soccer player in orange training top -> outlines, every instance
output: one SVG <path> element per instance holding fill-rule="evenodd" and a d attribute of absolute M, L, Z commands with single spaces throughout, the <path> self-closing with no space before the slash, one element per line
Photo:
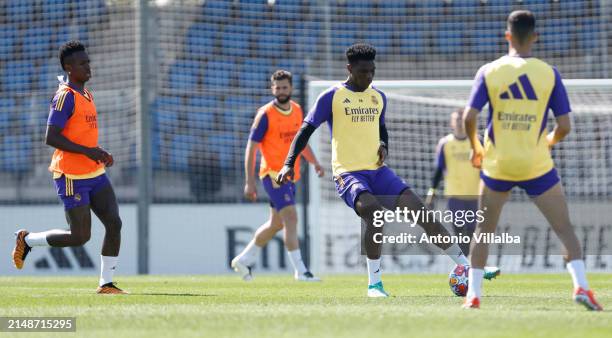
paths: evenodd
<path fill-rule="evenodd" d="M 60 84 L 51 104 L 46 133 L 46 144 L 56 149 L 53 155 L 49 169 L 52 173 L 58 195 L 63 203 L 70 230 L 52 230 L 36 233 L 30 233 L 26 230 L 18 230 L 16 244 L 12 254 L 15 267 L 21 269 L 28 254 L 34 246 L 64 247 L 84 245 L 90 238 L 91 230 L 91 210 L 101 220 L 106 230 L 101 253 L 101 272 L 97 294 L 125 294 L 126 292 L 116 287 L 113 282 L 113 275 L 117 264 L 121 238 L 120 233 L 122 224 L 114 191 L 104 169 L 113 165 L 113 156 L 98 145 L 97 112 L 91 92 L 84 85 L 91 77 L 90 60 L 83 44 L 77 41 L 69 41 L 61 47 L 59 55 L 62 68 L 68 75 L 68 82 Z"/>
<path fill-rule="evenodd" d="M 463 115 L 467 133 L 473 150 L 472 164 L 481 169 L 481 180 L 480 209 L 484 211 L 484 221 L 477 226 L 476 235 L 494 233 L 503 207 L 514 185 L 524 189 L 544 215 L 563 244 L 566 251 L 567 268 L 572 277 L 574 287 L 573 300 L 591 310 L 602 311 L 587 283 L 584 262 L 580 245 L 570 221 L 565 195 L 550 154 L 550 148 L 563 139 L 570 131 L 570 106 L 567 94 L 560 75 L 556 68 L 532 56 L 531 50 L 538 37 L 535 31 L 535 17 L 530 11 L 521 10 L 513 12 L 508 16 L 505 37 L 509 44 L 509 54 L 481 67 L 477 73 L 470 98 Z M 473 242 L 471 249 L 472 268 L 469 277 L 469 288 L 463 307 L 479 309 L 483 271 L 488 255 L 488 243 Z M 488 101 L 490 109 L 483 150 L 477 135 L 477 115 Z M 554 130 L 547 135 L 547 113 L 551 109 L 557 122 Z"/>
<path fill-rule="evenodd" d="M 258 228 L 253 239 L 239 255 L 232 260 L 231 265 L 236 272 L 240 273 L 243 279 L 247 281 L 252 279 L 251 267 L 255 262 L 260 249 L 268 243 L 278 231 L 284 230 L 284 240 L 294 271 L 294 278 L 299 281 L 320 281 L 306 267 L 301 256 L 297 232 L 297 214 L 295 206 L 295 187 L 294 182 L 299 179 L 299 175 L 295 176 L 293 181 L 287 182 L 279 185 L 275 181 L 276 173 L 281 169 L 293 138 L 299 129 L 303 119 L 303 113 L 301 107 L 291 99 L 292 87 L 292 74 L 284 70 L 277 70 L 271 77 L 271 90 L 275 99 L 259 109 L 254 120 L 245 153 L 245 173 L 246 179 L 244 194 L 247 199 L 255 201 L 257 197 L 255 175 L 255 161 L 257 149 L 261 151 L 262 157 L 260 165 L 259 176 L 270 200 L 270 219 Z M 309 162 L 313 164 L 319 177 L 323 176 L 324 172 L 309 146 L 301 154 Z"/>

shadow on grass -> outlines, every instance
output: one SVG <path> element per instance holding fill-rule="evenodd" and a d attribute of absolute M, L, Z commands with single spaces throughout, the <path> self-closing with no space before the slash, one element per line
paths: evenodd
<path fill-rule="evenodd" d="M 206 294 L 186 293 L 130 293 L 130 295 L 141 296 L 161 296 L 182 297 L 215 297 L 218 295 L 210 294 Z"/>

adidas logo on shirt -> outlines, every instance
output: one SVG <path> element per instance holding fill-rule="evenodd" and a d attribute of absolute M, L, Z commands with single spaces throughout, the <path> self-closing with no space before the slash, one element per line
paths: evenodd
<path fill-rule="evenodd" d="M 345 104 L 349 104 L 352 102 L 347 98 L 342 102 Z"/>
<path fill-rule="evenodd" d="M 504 100 L 511 99 L 524 100 L 526 95 L 526 99 L 531 100 L 537 100 L 537 97 L 526 73 L 518 77 L 518 81 L 510 84 L 509 89 L 505 91 L 500 94 L 500 99 Z"/>

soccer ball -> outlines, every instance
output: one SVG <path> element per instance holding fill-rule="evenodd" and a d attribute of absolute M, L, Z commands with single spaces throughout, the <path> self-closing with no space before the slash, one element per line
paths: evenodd
<path fill-rule="evenodd" d="M 466 296 L 468 289 L 468 276 L 470 267 L 466 265 L 456 265 L 453 269 L 449 274 L 449 285 L 452 292 L 457 296 L 463 297 Z"/>

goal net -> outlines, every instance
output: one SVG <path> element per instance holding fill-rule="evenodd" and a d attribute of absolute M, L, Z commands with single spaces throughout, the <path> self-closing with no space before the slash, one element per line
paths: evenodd
<path fill-rule="evenodd" d="M 587 255 L 587 263 L 591 269 L 603 269 L 609 257 L 600 239 L 609 237 L 611 232 L 609 220 L 612 213 L 607 206 L 612 196 L 612 134 L 608 131 L 612 124 L 612 80 L 565 80 L 572 108 L 573 129 L 571 134 L 553 150 L 552 154 L 563 183 L 570 207 L 570 214 Z M 389 156 L 386 163 L 420 195 L 424 196 L 431 183 L 435 167 L 435 148 L 440 138 L 451 132 L 449 124 L 451 112 L 466 105 L 472 81 L 456 80 L 431 80 L 427 81 L 381 81 L 373 83 L 387 94 L 388 104 L 385 119 L 390 141 Z M 310 180 L 310 224 L 313 261 L 323 273 L 354 272 L 364 270 L 363 257 L 360 253 L 360 219 L 338 196 L 330 175 L 326 179 L 318 180 L 313 176 Z M 526 271 L 558 270 L 563 268 L 560 245 L 541 214 L 522 191 L 515 189 L 510 202 L 505 207 L 498 229 L 513 229 L 534 244 L 524 243 L 521 248 L 510 252 L 507 256 L 491 257 L 489 263 L 500 263 L 506 271 Z M 441 255 L 432 247 L 431 251 L 393 256 L 383 259 L 385 271 L 448 272 L 452 262 Z M 329 128 L 322 126 L 310 141 L 330 174 L 331 148 Z M 322 91 L 336 83 L 328 81 L 310 81 L 308 91 L 310 107 Z M 481 136 L 486 122 L 487 106 L 480 115 L 479 127 Z M 553 114 L 549 114 L 548 129 L 554 127 Z M 554 250 L 545 246 L 556 246 Z"/>

